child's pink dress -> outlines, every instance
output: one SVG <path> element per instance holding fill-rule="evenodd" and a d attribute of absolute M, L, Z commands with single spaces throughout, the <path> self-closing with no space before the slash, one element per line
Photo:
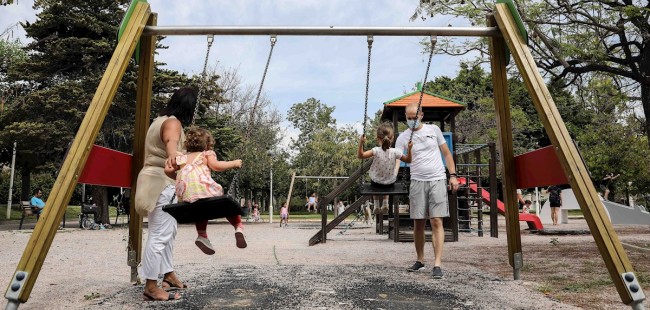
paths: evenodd
<path fill-rule="evenodd" d="M 177 164 L 182 167 L 177 174 L 176 183 L 176 194 L 179 199 L 184 202 L 193 202 L 199 199 L 219 196 L 223 195 L 223 187 L 211 178 L 210 170 L 207 164 L 207 156 L 216 156 L 215 151 L 205 151 L 197 155 L 191 163 L 187 163 L 188 157 L 187 153 L 176 157 Z"/>

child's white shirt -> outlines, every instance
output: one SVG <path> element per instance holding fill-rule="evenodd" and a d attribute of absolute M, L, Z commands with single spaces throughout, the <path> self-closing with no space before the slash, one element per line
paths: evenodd
<path fill-rule="evenodd" d="M 374 159 L 369 172 L 371 180 L 380 184 L 391 184 L 396 181 L 397 173 L 395 168 L 396 164 L 395 161 L 400 159 L 403 154 L 401 151 L 395 148 L 390 148 L 385 151 L 380 147 L 374 147 L 372 150 Z"/>

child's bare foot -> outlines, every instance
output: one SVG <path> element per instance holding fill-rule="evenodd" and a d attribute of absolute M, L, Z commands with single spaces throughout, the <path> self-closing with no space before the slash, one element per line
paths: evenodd
<path fill-rule="evenodd" d="M 202 252 L 208 255 L 212 255 L 215 254 L 215 251 L 211 244 L 209 239 L 199 236 L 198 236 L 195 242 L 196 246 L 200 248 Z"/>
<path fill-rule="evenodd" d="M 247 247 L 247 243 L 244 236 L 243 231 L 241 228 L 237 228 L 236 231 L 235 235 L 236 241 L 236 246 L 239 248 L 245 248 Z"/>

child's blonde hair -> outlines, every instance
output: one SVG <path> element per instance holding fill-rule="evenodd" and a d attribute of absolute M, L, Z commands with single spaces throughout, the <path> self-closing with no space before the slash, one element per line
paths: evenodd
<path fill-rule="evenodd" d="M 208 130 L 192 126 L 187 129 L 186 135 L 185 148 L 187 152 L 200 152 L 213 149 L 215 144 L 215 140 L 211 134 Z"/>
<path fill-rule="evenodd" d="M 384 151 L 388 150 L 391 146 L 393 139 L 394 135 L 393 128 L 392 124 L 388 122 L 384 122 L 378 126 L 377 131 L 377 139 L 381 141 L 381 146 Z"/>

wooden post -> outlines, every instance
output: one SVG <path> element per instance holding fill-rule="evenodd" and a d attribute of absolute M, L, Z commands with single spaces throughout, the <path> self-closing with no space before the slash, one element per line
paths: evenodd
<path fill-rule="evenodd" d="M 489 143 L 490 160 L 489 165 L 489 172 L 490 186 L 489 191 L 491 199 L 490 200 L 490 236 L 498 239 L 498 217 L 497 202 L 498 194 L 497 190 L 496 153 L 496 147 L 495 143 Z"/>
<path fill-rule="evenodd" d="M 520 231 L 519 214 L 516 195 L 516 174 L 514 168 L 514 157 L 513 152 L 512 129 L 508 91 L 506 65 L 506 47 L 503 38 L 495 37 L 490 37 L 490 48 L 492 75 L 494 87 L 495 110 L 497 117 L 497 124 L 499 136 L 500 153 L 502 169 L 502 174 L 504 186 L 504 198 L 509 262 L 513 269 L 513 275 L 515 280 L 520 278 L 520 270 L 523 266 L 523 262 Z M 488 17 L 488 25 L 495 26 L 496 24 L 493 16 Z"/>
<path fill-rule="evenodd" d="M 6 297 L 9 301 L 8 307 L 12 305 L 17 307 L 18 303 L 27 301 L 49 250 L 75 186 L 110 106 L 134 50 L 150 14 L 149 3 L 137 3 L 126 29 L 113 54 L 69 150 L 46 203 L 48 208 L 38 222 L 6 291 Z"/>
<path fill-rule="evenodd" d="M 288 208 L 290 207 L 290 201 L 294 184 L 295 177 L 297 172 L 293 171 L 292 174 L 289 191 L 288 192 L 286 203 Z"/>
<path fill-rule="evenodd" d="M 524 80 L 536 109 L 547 133 L 555 148 L 558 158 L 569 181 L 603 259 L 622 301 L 634 308 L 643 308 L 642 303 L 645 297 L 631 264 L 605 211 L 579 152 L 572 140 L 543 79 L 527 46 L 519 34 L 514 18 L 505 4 L 496 4 L 496 20 L 506 42 Z"/>
<path fill-rule="evenodd" d="M 156 36 L 144 36 L 141 41 L 141 47 L 139 61 L 137 86 L 136 95 L 136 103 L 133 150 L 133 158 L 131 175 L 132 179 L 131 185 L 129 234 L 127 254 L 127 265 L 131 267 L 131 282 L 139 284 L 137 268 L 141 261 L 142 247 L 142 218 L 135 210 L 135 194 L 137 190 L 137 177 L 144 164 L 145 142 L 146 135 L 150 122 L 150 118 L 154 63 L 154 57 L 157 40 Z M 154 13 L 150 15 L 147 25 L 153 26 L 157 25 L 157 14 Z"/>

